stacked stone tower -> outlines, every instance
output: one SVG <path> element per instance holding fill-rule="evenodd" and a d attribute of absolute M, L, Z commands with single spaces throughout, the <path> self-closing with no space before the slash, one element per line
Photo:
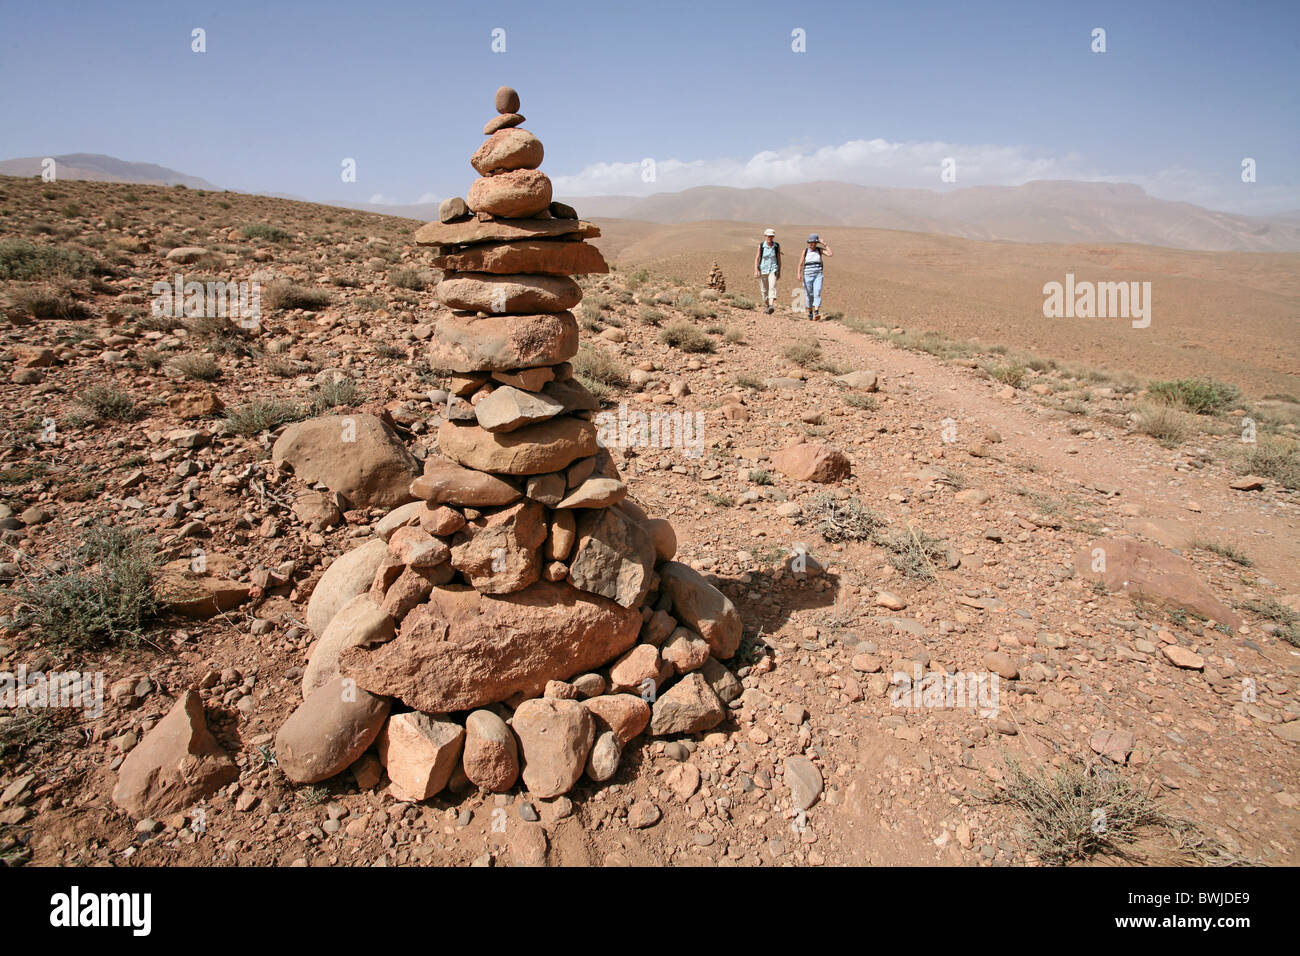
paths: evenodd
<path fill-rule="evenodd" d="M 399 797 L 422 800 L 459 781 L 498 791 L 512 787 L 521 772 L 530 792 L 546 798 L 568 791 L 583 773 L 600 782 L 615 774 L 623 748 L 645 730 L 661 735 L 699 732 L 720 724 L 740 685 L 720 663 L 738 650 L 742 624 L 732 603 L 690 567 L 673 561 L 677 539 L 667 520 L 650 518 L 632 499 L 592 421 L 600 404 L 574 376 L 569 360 L 578 352 L 578 326 L 571 312 L 583 293 L 571 275 L 609 271 L 600 251 L 583 241 L 600 232 L 553 198 L 539 139 L 521 126 L 518 94 L 503 87 L 472 164 L 479 175 L 464 199 L 445 201 L 439 219 L 416 232 L 417 244 L 439 247 L 434 262 L 442 271 L 429 364 L 451 371 L 451 393 L 437 437 L 439 446 L 409 490 L 414 498 L 377 523 L 375 538 L 334 562 L 313 593 L 307 619 L 318 636 L 304 675 L 304 700 L 277 736 L 277 760 L 291 780 L 321 780 L 362 759 L 373 742 Z"/>

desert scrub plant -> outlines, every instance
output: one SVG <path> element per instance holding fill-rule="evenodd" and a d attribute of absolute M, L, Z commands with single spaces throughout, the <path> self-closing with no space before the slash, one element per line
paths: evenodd
<path fill-rule="evenodd" d="M 1026 367 L 1018 363 L 1003 365 L 987 364 L 981 367 L 994 380 L 1018 389 L 1022 387 L 1027 372 Z"/>
<path fill-rule="evenodd" d="M 19 625 L 39 629 L 44 640 L 66 647 L 98 647 L 137 644 L 160 609 L 155 591 L 159 559 L 153 542 L 136 530 L 115 526 L 92 526 L 60 571 L 39 568 L 17 592 Z"/>
<path fill-rule="evenodd" d="M 327 290 L 311 288 L 286 281 L 275 281 L 267 285 L 262 291 L 262 304 L 272 310 L 288 310 L 295 309 L 314 310 L 323 308 L 329 304 L 332 298 Z"/>
<path fill-rule="evenodd" d="M 86 318 L 89 314 L 88 310 L 68 294 L 46 288 L 29 288 L 16 291 L 11 298 L 11 306 L 17 314 L 30 316 L 35 319 L 56 319 L 77 320 Z"/>
<path fill-rule="evenodd" d="M 1300 489 L 1300 443 L 1284 438 L 1260 440 L 1246 448 L 1241 459 L 1240 468 L 1242 472 L 1272 479 L 1282 486 L 1292 490 Z"/>
<path fill-rule="evenodd" d="M 877 400 L 873 395 L 855 391 L 846 391 L 843 395 L 843 399 L 845 403 L 853 407 L 866 410 L 874 410 L 877 406 Z"/>
<path fill-rule="evenodd" d="M 805 368 L 815 367 L 822 359 L 821 345 L 815 341 L 799 341 L 791 343 L 785 348 L 783 354 L 786 359 Z"/>
<path fill-rule="evenodd" d="M 77 404 L 96 420 L 105 421 L 130 422 L 137 420 L 141 414 L 130 394 L 115 386 L 101 383 L 88 387 L 77 396 Z"/>
<path fill-rule="evenodd" d="M 584 343 L 571 361 L 574 373 L 582 379 L 584 384 L 590 388 L 590 383 L 595 382 L 607 387 L 626 387 L 630 381 L 628 371 L 618 359 L 608 352 Z"/>
<path fill-rule="evenodd" d="M 660 327 L 666 315 L 663 312 L 657 309 L 649 307 L 643 307 L 637 310 L 637 320 L 643 324 L 656 327 Z"/>
<path fill-rule="evenodd" d="M 1139 409 L 1135 427 L 1139 432 L 1149 435 L 1168 448 L 1173 448 L 1185 441 L 1195 431 L 1195 423 L 1191 416 L 1168 405 L 1146 405 Z"/>
<path fill-rule="evenodd" d="M 333 377 L 309 390 L 307 398 L 309 416 L 319 416 L 336 407 L 350 407 L 359 403 L 359 390 L 351 378 Z"/>
<path fill-rule="evenodd" d="M 754 301 L 745 297 L 737 296 L 730 301 L 733 307 L 741 310 L 752 311 L 756 309 L 756 305 Z"/>
<path fill-rule="evenodd" d="M 1098 764 L 1086 766 L 1075 763 L 1058 770 L 1028 773 L 1014 757 L 1007 756 L 1003 790 L 994 791 L 989 802 L 1011 806 L 1023 814 L 1025 835 L 1030 849 L 1040 860 L 1053 866 L 1080 860 L 1099 852 L 1124 857 L 1143 829 L 1174 825 L 1142 788 L 1133 785 L 1116 767 Z"/>
<path fill-rule="evenodd" d="M 1187 543 L 1190 548 L 1201 550 L 1216 554 L 1243 567 L 1252 567 L 1255 563 L 1247 554 L 1232 544 L 1201 537 L 1195 537 Z"/>
<path fill-rule="evenodd" d="M 242 236 L 247 239 L 259 239 L 274 242 L 280 242 L 289 238 L 291 233 L 279 227 L 264 223 L 254 223 L 243 227 L 241 231 Z"/>
<path fill-rule="evenodd" d="M 741 387 L 753 390 L 760 391 L 766 388 L 764 380 L 751 374 L 742 372 L 737 374 L 733 380 L 735 384 Z"/>
<path fill-rule="evenodd" d="M 394 343 L 386 342 L 380 342 L 375 345 L 374 351 L 377 357 L 389 360 L 401 360 L 408 358 L 408 351 L 406 347 Z"/>
<path fill-rule="evenodd" d="M 887 559 L 892 566 L 906 576 L 925 581 L 936 579 L 937 564 L 947 561 L 947 547 L 943 540 L 929 534 L 909 523 L 905 528 L 874 536 L 873 542 L 889 552 Z"/>
<path fill-rule="evenodd" d="M 678 321 L 670 324 L 662 329 L 658 337 L 660 342 L 688 353 L 709 353 L 714 351 L 715 347 L 713 341 L 704 333 L 689 322 Z"/>
<path fill-rule="evenodd" d="M 250 437 L 285 424 L 301 420 L 309 416 L 309 410 L 302 404 L 278 399 L 257 401 L 226 410 L 225 422 L 235 434 L 245 437 Z"/>
<path fill-rule="evenodd" d="M 728 496 L 711 491 L 703 493 L 703 498 L 711 504 L 721 508 L 732 508 L 735 504 L 734 500 Z"/>
<path fill-rule="evenodd" d="M 214 381 L 222 375 L 222 369 L 220 365 L 212 356 L 199 353 L 186 353 L 172 359 L 169 365 L 187 378 L 198 381 Z"/>
<path fill-rule="evenodd" d="M 770 471 L 763 469 L 753 469 L 748 472 L 748 480 L 753 483 L 762 486 L 766 486 L 774 484 L 774 479 Z"/>
<path fill-rule="evenodd" d="M 388 275 L 389 284 L 399 288 L 415 291 L 424 291 L 434 280 L 434 276 L 429 270 L 411 267 L 400 267 L 390 271 Z"/>
<path fill-rule="evenodd" d="M 871 541 L 885 525 L 886 521 L 855 498 L 839 500 L 829 493 L 823 493 L 815 496 L 804 506 L 798 519 L 800 523 L 814 525 L 817 531 L 830 543 L 845 541 Z"/>
<path fill-rule="evenodd" d="M 743 330 L 733 327 L 727 327 L 723 335 L 724 340 L 730 344 L 737 345 L 745 344 L 745 336 Z"/>
<path fill-rule="evenodd" d="M 1271 598 L 1251 598 L 1236 604 L 1239 609 L 1272 622 L 1277 626 L 1276 635 L 1296 647 L 1300 647 L 1300 612 L 1295 611 Z"/>
<path fill-rule="evenodd" d="M 79 251 L 48 245 L 38 245 L 22 240 L 1 240 L 0 245 L 0 280 L 15 280 L 22 281 L 82 277 L 94 271 L 95 265 L 93 260 Z"/>
<path fill-rule="evenodd" d="M 1154 381 L 1148 384 L 1148 394 L 1156 402 L 1183 409 L 1195 414 L 1207 415 L 1216 413 L 1242 400 L 1242 394 L 1237 387 L 1211 378 L 1197 378 L 1166 381 Z"/>

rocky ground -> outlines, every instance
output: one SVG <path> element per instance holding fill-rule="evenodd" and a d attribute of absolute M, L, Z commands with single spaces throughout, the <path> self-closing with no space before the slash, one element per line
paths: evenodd
<path fill-rule="evenodd" d="M 1024 776 L 1091 765 L 1112 796 L 1128 785 L 1160 811 L 1123 843 L 1139 862 L 1296 864 L 1300 570 L 1293 407 L 1232 399 L 1209 415 L 1163 413 L 1142 386 L 992 349 L 948 347 L 895 330 L 888 314 L 812 323 L 706 289 L 707 261 L 692 280 L 647 273 L 632 262 L 584 282 L 584 348 L 574 366 L 612 412 L 702 413 L 702 455 L 677 447 L 612 449 L 637 501 L 676 527 L 679 559 L 710 575 L 741 609 L 746 638 L 732 666 L 744 687 L 728 721 L 709 734 L 650 740 L 628 751 L 613 781 L 551 800 L 468 791 L 415 804 L 392 799 L 386 783 L 346 773 L 315 787 L 292 787 L 275 764 L 274 735 L 296 703 L 309 645 L 305 603 L 328 563 L 370 536 L 384 510 L 350 511 L 271 461 L 273 438 L 289 421 L 346 410 L 389 419 L 417 459 L 434 450 L 444 375 L 422 360 L 430 270 L 407 221 L 277 200 L 177 189 L 0 178 L 3 404 L 0 494 L 7 600 L 0 669 L 104 671 L 107 701 L 101 717 L 68 710 L 16 710 L 0 724 L 0 856 L 13 863 L 142 865 L 901 864 L 1004 865 L 1054 861 L 1052 833 L 1034 832 Z M 25 623 L 21 588 L 46 588 L 95 524 L 148 531 L 174 579 L 201 557 L 205 586 L 227 609 L 206 618 L 186 617 L 183 597 L 135 643 L 70 646 Z M 109 800 L 123 757 L 189 688 L 199 690 L 212 731 L 238 764 L 239 778 L 188 814 L 136 824 Z M 152 314 L 153 284 L 176 275 L 263 283 L 263 316 L 257 329 Z M 1000 676 L 996 713 L 899 701 L 891 676 L 924 671 Z M 1146 544 L 1137 565 L 1127 565 L 1121 534 Z M 1099 547 L 1120 565 L 1099 577 L 1090 562 Z M 1258 424 L 1258 443 L 1242 443 L 1243 417 Z M 17 242 L 63 252 L 36 259 Z"/>

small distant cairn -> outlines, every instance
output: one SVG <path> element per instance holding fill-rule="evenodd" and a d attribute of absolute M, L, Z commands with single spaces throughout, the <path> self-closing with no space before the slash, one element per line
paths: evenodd
<path fill-rule="evenodd" d="M 725 278 L 716 260 L 712 264 L 711 270 L 708 279 L 708 288 L 721 293 L 726 293 L 726 283 Z"/>

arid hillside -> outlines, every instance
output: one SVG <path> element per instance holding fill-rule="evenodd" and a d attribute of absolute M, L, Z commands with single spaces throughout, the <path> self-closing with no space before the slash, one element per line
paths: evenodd
<path fill-rule="evenodd" d="M 359 545 L 380 539 L 389 507 L 356 507 L 332 485 L 277 466 L 271 447 L 290 423 L 330 414 L 381 418 L 402 456 L 435 457 L 454 377 L 431 363 L 433 252 L 411 243 L 418 222 L 284 200 L 153 186 L 0 178 L 0 673 L 101 673 L 102 710 L 41 706 L 24 696 L 0 711 L 0 861 L 7 865 L 539 865 L 666 866 L 1300 864 L 1300 402 L 1295 334 L 1297 256 L 1185 254 L 1137 247 L 1031 247 L 870 230 L 820 229 L 833 246 L 823 323 L 758 310 L 749 268 L 760 227 L 601 222 L 613 272 L 584 277 L 574 375 L 624 429 L 609 451 L 630 498 L 676 527 L 676 555 L 734 601 L 745 627 L 738 654 L 701 674 L 726 691 L 724 721 L 706 732 L 651 735 L 623 751 L 612 778 L 543 800 L 520 784 L 494 795 L 463 778 L 426 800 L 397 799 L 375 750 L 331 778 L 295 787 L 277 763 L 276 732 L 298 705 L 312 647 L 307 604 L 326 570 Z M 111 798 L 126 760 L 183 700 L 193 702 L 234 771 L 199 804 L 135 821 Z M 1134 330 L 1121 320 L 1044 321 L 1041 286 L 1072 271 L 1081 279 L 1152 281 L 1152 326 Z M 158 307 L 154 284 L 257 282 L 261 313 L 252 323 Z M 799 251 L 806 227 L 781 229 L 787 257 Z M 715 258 L 727 289 L 704 288 Z"/>
<path fill-rule="evenodd" d="M 1017 346 L 1065 362 L 1089 363 L 1142 376 L 1184 377 L 1208 373 L 1239 385 L 1257 399 L 1273 393 L 1300 396 L 1300 253 L 1207 253 L 1128 245 L 1063 245 L 976 241 L 928 234 L 810 224 L 777 228 L 786 262 L 781 292 L 787 308 L 796 284 L 795 273 L 806 235 L 817 231 L 832 247 L 824 294 L 825 308 L 872 323 Z M 757 280 L 752 278 L 754 254 L 766 223 L 702 222 L 668 225 L 599 219 L 603 234 L 597 244 L 613 259 L 625 265 L 640 264 L 681 277 L 706 275 L 712 259 L 720 263 L 732 291 L 757 300 Z M 1151 282 L 1151 326 L 1137 330 L 1125 319 L 1044 318 L 1044 284 L 1065 283 L 1067 274 L 1092 282 Z"/>

